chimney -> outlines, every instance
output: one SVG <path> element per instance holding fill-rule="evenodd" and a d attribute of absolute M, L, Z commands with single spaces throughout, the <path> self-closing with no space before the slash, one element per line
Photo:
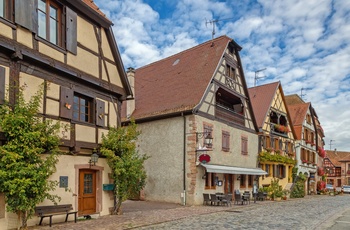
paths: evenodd
<path fill-rule="evenodd" d="M 126 72 L 127 73 L 127 77 L 132 91 L 133 97 L 133 99 L 128 100 L 124 101 L 126 102 L 126 117 L 129 118 L 131 116 L 135 109 L 135 85 L 135 69 L 131 67 L 129 67 Z"/>

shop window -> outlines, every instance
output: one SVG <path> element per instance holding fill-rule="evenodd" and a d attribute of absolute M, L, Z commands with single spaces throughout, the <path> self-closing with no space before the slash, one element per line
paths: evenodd
<path fill-rule="evenodd" d="M 253 186 L 254 176 L 252 175 L 248 175 L 248 187 L 252 187 Z"/>
<path fill-rule="evenodd" d="M 217 178 L 215 173 L 210 173 L 206 172 L 206 177 L 205 188 L 208 189 L 215 189 L 216 187 L 216 182 Z"/>
<path fill-rule="evenodd" d="M 245 186 L 246 182 L 246 175 L 240 175 L 240 187 L 245 187 L 246 185 Z"/>

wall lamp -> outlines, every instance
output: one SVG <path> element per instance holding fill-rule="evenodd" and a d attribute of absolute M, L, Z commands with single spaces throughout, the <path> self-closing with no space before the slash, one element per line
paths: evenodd
<path fill-rule="evenodd" d="M 95 166 L 98 161 L 99 155 L 97 153 L 93 153 L 91 156 L 90 160 L 89 161 L 90 169 L 93 164 Z"/>
<path fill-rule="evenodd" d="M 212 146 L 213 139 L 212 135 L 210 131 L 206 131 L 208 132 L 196 132 L 196 140 L 197 144 L 199 140 L 200 139 L 204 138 L 204 147 L 211 148 Z M 204 149 L 198 149 L 204 151 L 206 150 Z"/>
<path fill-rule="evenodd" d="M 237 178 L 237 180 L 240 180 L 241 178 L 240 174 Z"/>

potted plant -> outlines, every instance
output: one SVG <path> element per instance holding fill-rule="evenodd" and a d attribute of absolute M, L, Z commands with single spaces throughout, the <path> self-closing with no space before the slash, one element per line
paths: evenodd
<path fill-rule="evenodd" d="M 290 192 L 288 189 L 284 189 L 282 192 L 283 194 L 282 198 L 283 200 L 287 200 L 287 197 Z"/>

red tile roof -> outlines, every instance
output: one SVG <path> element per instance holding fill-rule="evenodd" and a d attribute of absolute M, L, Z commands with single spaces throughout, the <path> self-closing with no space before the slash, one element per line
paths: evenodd
<path fill-rule="evenodd" d="M 135 119 L 146 118 L 179 112 L 192 111 L 195 106 L 199 104 L 206 90 L 209 85 L 219 63 L 229 43 L 233 40 L 226 36 L 222 36 L 213 40 L 213 44 L 209 41 L 179 53 L 135 70 L 135 112 L 130 116 Z M 123 105 L 123 113 L 125 118 L 125 102 Z"/>
<path fill-rule="evenodd" d="M 326 151 L 326 157 L 328 157 L 335 166 L 339 167 L 341 166 L 341 162 L 350 162 L 350 152 L 339 151 L 327 150 Z"/>
<path fill-rule="evenodd" d="M 290 104 L 290 101 L 287 100 L 287 104 L 289 113 L 297 136 L 297 139 L 300 140 L 302 139 L 302 126 L 304 121 L 306 117 L 307 112 L 310 107 L 311 103 L 307 102 L 309 103 L 291 104 L 293 105 L 288 104 L 288 101 Z"/>
<path fill-rule="evenodd" d="M 105 17 L 106 17 L 104 13 L 101 11 L 100 11 L 99 7 L 95 4 L 93 0 L 82 0 L 82 1 L 95 11 L 101 15 Z"/>
<path fill-rule="evenodd" d="M 294 126 L 298 125 L 302 125 L 306 117 L 307 111 L 308 111 L 310 107 L 310 102 L 306 103 L 290 105 L 287 104 L 289 113 L 290 113 L 291 118 Z"/>
<path fill-rule="evenodd" d="M 253 109 L 256 120 L 258 127 L 263 127 L 266 118 L 273 99 L 280 84 L 279 82 L 275 82 L 273 83 L 267 84 L 250 88 L 248 90 L 250 99 Z"/>

